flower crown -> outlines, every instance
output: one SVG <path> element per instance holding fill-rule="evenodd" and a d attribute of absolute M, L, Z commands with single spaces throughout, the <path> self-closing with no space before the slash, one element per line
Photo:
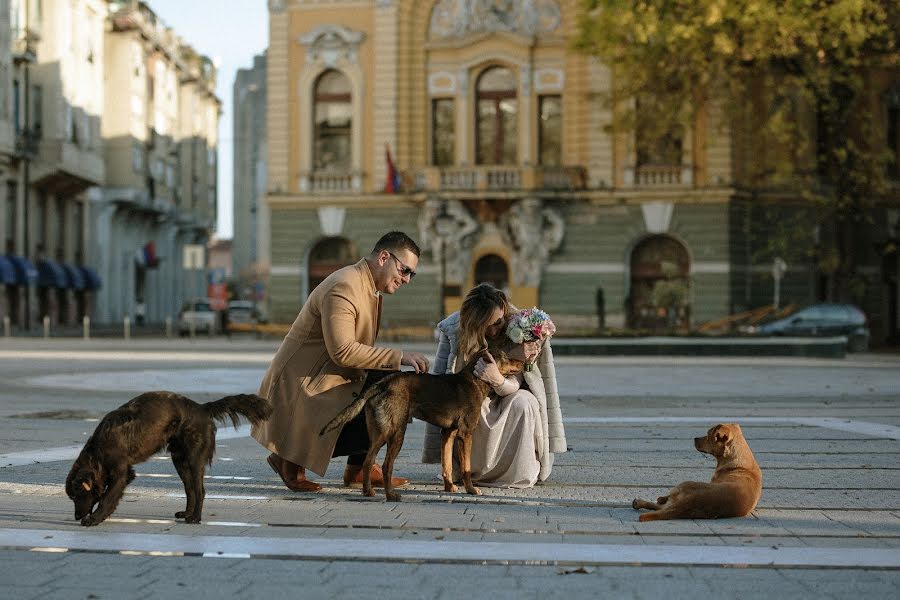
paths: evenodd
<path fill-rule="evenodd" d="M 530 309 L 520 310 L 512 315 L 507 325 L 506 332 L 507 337 L 515 343 L 531 342 L 538 340 L 543 341 L 550 338 L 556 332 L 556 328 L 549 315 L 536 307 Z"/>

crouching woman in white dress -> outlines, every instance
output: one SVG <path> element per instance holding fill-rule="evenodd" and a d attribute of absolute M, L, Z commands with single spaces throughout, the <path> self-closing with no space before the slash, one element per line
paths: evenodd
<path fill-rule="evenodd" d="M 479 361 L 475 373 L 493 386 L 493 390 L 482 406 L 481 417 L 473 436 L 471 463 L 474 481 L 483 486 L 526 488 L 550 477 L 555 453 L 565 452 L 567 447 L 560 409 L 552 351 L 548 340 L 542 346 L 540 342 L 526 342 L 517 346 L 518 359 L 537 362 L 531 369 L 517 375 L 504 378 L 494 364 Z M 432 369 L 432 373 L 453 373 L 458 371 L 480 350 L 487 347 L 489 340 L 504 336 L 508 319 L 515 311 L 503 292 L 487 284 L 480 284 L 468 293 L 459 312 L 453 313 L 438 324 L 440 336 L 436 357 Z M 427 423 L 422 461 L 426 463 L 440 464 L 441 433 L 439 428 Z"/>

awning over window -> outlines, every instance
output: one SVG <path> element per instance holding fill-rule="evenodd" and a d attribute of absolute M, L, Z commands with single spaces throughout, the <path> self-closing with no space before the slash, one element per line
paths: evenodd
<path fill-rule="evenodd" d="M 76 290 L 83 290 L 86 286 L 86 282 L 82 272 L 78 267 L 70 264 L 64 263 L 62 267 L 67 277 L 67 287 Z"/>
<path fill-rule="evenodd" d="M 37 283 L 38 287 L 65 289 L 69 287 L 68 278 L 65 271 L 58 263 L 48 260 L 40 260 L 37 265 L 38 275 L 38 279 Z"/>
<path fill-rule="evenodd" d="M 36 282 L 38 278 L 38 272 L 29 260 L 25 257 L 13 255 L 6 255 L 6 259 L 13 265 L 16 275 L 16 284 L 26 286 L 33 286 Z"/>
<path fill-rule="evenodd" d="M 17 285 L 17 278 L 15 268 L 11 262 L 3 256 L 0 256 L 0 284 L 9 285 Z"/>
<path fill-rule="evenodd" d="M 77 267 L 83 274 L 85 282 L 85 289 L 90 290 L 95 290 L 100 288 L 102 284 L 101 278 L 99 276 L 93 268 L 84 266 Z"/>

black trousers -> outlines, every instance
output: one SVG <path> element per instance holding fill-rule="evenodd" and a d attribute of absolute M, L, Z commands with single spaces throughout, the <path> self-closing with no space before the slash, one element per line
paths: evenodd
<path fill-rule="evenodd" d="M 347 465 L 362 465 L 369 448 L 370 443 L 365 416 L 365 409 L 343 427 L 339 435 L 332 457 L 348 456 Z M 374 384 L 383 378 L 393 373 L 393 371 L 370 370 L 359 393 L 363 393 Z"/>

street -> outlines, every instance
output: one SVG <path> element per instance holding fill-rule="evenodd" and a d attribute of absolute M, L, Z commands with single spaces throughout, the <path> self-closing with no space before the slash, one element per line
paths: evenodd
<path fill-rule="evenodd" d="M 646 598 L 699 596 L 843 598 L 897 596 L 900 582 L 900 356 L 865 354 L 838 360 L 778 358 L 557 358 L 557 373 L 570 452 L 557 455 L 550 480 L 527 491 L 482 487 L 483 496 L 443 493 L 438 466 L 419 463 L 425 427 L 417 421 L 410 425 L 395 473 L 411 479 L 400 503 L 386 503 L 379 488 L 374 499 L 341 485 L 344 459 L 333 459 L 319 494 L 290 493 L 264 462 L 267 452 L 248 436 L 249 427 L 218 427 L 217 454 L 207 475 L 203 524 L 187 525 L 171 516 L 184 508 L 184 490 L 169 458 L 163 454 L 135 467 L 138 475 L 113 516 L 96 528 L 81 528 L 62 486 L 72 462 L 102 415 L 143 391 L 166 388 L 200 401 L 254 391 L 278 342 L 236 337 L 188 340 L 3 340 L 0 344 L 0 543 L 4 598 L 352 598 L 376 593 L 398 598 L 558 598 L 589 597 Z M 693 449 L 693 439 L 718 422 L 739 422 L 764 474 L 762 498 L 753 515 L 740 519 L 639 522 L 632 498 L 655 499 L 683 480 L 708 481 L 716 461 Z M 433 355 L 433 345 L 413 348 Z"/>

